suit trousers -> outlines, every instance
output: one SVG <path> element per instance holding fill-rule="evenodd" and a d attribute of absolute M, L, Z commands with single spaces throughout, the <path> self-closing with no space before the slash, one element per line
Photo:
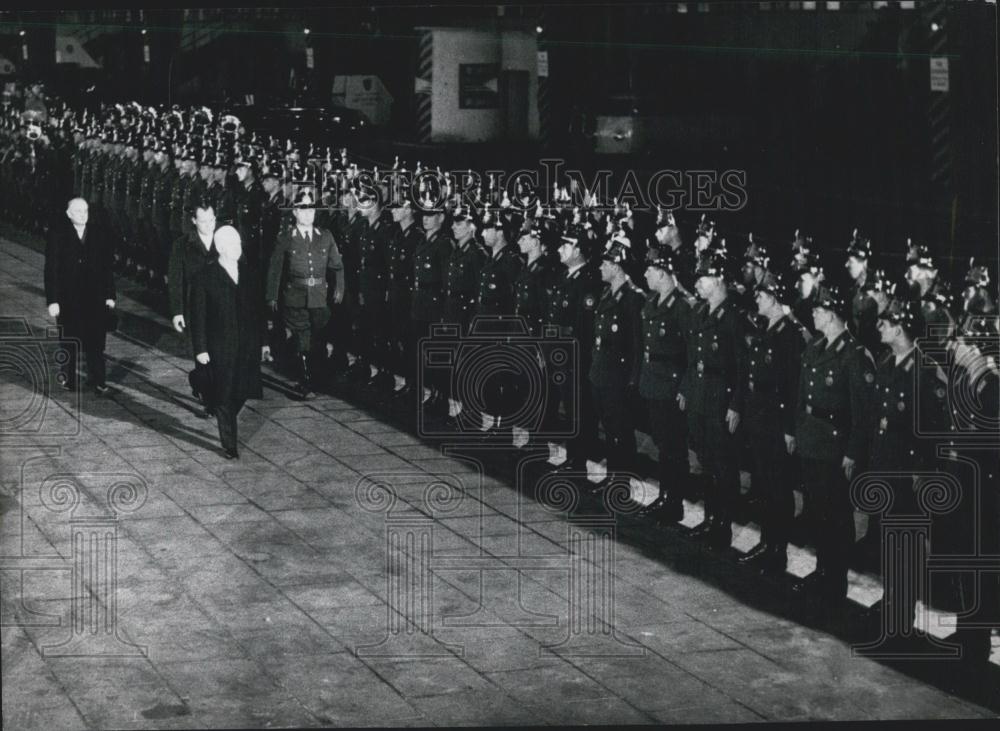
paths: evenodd
<path fill-rule="evenodd" d="M 106 342 L 106 333 L 102 324 L 95 327 L 79 328 L 64 324 L 62 345 L 66 352 L 66 360 L 61 372 L 68 382 L 77 387 L 77 366 L 80 348 L 83 350 L 87 366 L 87 384 L 92 385 L 104 385 L 106 381 L 106 367 L 104 353 Z M 64 320 L 60 319 L 59 323 L 63 324 Z"/>
<path fill-rule="evenodd" d="M 776 551 L 787 548 L 789 533 L 795 510 L 790 456 L 787 451 L 777 409 L 765 408 L 748 414 L 744 423 L 750 454 L 750 468 L 754 493 L 762 498 L 762 509 L 757 518 L 761 523 L 761 541 Z"/>
<path fill-rule="evenodd" d="M 634 468 L 636 444 L 634 423 L 629 406 L 630 401 L 628 392 L 624 384 L 619 381 L 611 385 L 605 386 L 592 385 L 594 402 L 598 419 L 604 428 L 607 451 L 607 474 L 628 472 Z"/>
<path fill-rule="evenodd" d="M 293 307 L 285 306 L 283 310 L 284 322 L 291 331 L 296 339 L 297 353 L 303 355 L 311 355 L 315 349 L 322 348 L 326 337 L 326 330 L 330 317 L 330 313 L 327 307 Z"/>
<path fill-rule="evenodd" d="M 826 584 L 832 589 L 846 594 L 849 555 L 855 539 L 853 509 L 850 501 L 849 486 L 840 463 L 811 459 L 802 459 L 803 480 L 814 523 L 812 527 L 817 557 L 817 570 L 824 575 Z"/>
<path fill-rule="evenodd" d="M 224 403 L 217 404 L 216 409 L 217 422 L 222 446 L 226 451 L 237 451 L 238 438 L 237 427 L 237 417 L 245 402 L 242 398 Z"/>
<path fill-rule="evenodd" d="M 675 399 L 646 399 L 647 411 L 651 433 L 659 451 L 658 472 L 660 496 L 665 498 L 669 507 L 681 506 L 681 491 L 690 471 L 686 438 L 686 420 Z"/>

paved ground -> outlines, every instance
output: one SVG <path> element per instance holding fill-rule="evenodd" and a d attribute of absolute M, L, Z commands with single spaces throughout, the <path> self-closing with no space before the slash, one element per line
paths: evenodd
<path fill-rule="evenodd" d="M 255 727 L 337 725 L 441 725 L 783 721 L 829 719 L 997 718 L 998 704 L 976 691 L 956 663 L 886 663 L 852 655 L 857 613 L 851 608 L 820 616 L 789 610 L 783 592 L 670 533 L 620 529 L 616 541 L 600 541 L 612 528 L 598 514 L 589 522 L 531 498 L 536 483 L 521 484 L 467 458 L 454 458 L 342 400 L 327 396 L 300 403 L 271 388 L 241 416 L 241 459 L 234 463 L 220 457 L 214 423 L 197 418 L 187 390 L 184 345 L 142 295 L 123 286 L 120 332 L 109 340 L 111 397 L 53 391 L 51 402 L 34 396 L 50 376 L 40 375 L 33 386 L 23 375 L 55 352 L 46 342 L 40 254 L 5 240 L 0 245 L 0 310 L 8 343 L 2 365 L 2 664 L 4 729 Z M 16 332 L 22 321 L 33 330 L 37 348 Z"/>

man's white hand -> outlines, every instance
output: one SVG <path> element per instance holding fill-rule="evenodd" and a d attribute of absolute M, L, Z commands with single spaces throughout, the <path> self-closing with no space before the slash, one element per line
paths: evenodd
<path fill-rule="evenodd" d="M 845 475 L 848 480 L 851 480 L 852 478 L 855 467 L 855 460 L 845 456 L 843 459 L 842 465 Z"/>
<path fill-rule="evenodd" d="M 730 409 L 726 413 L 726 421 L 728 428 L 730 434 L 734 434 L 738 427 L 740 420 L 740 414 Z"/>
<path fill-rule="evenodd" d="M 264 345 L 266 346 L 262 346 L 261 357 L 261 362 L 273 362 L 273 358 L 271 355 L 270 346 Z"/>
<path fill-rule="evenodd" d="M 48 305 L 48 312 L 51 317 L 55 318 L 59 316 L 60 312 L 60 305 L 57 303 L 53 303 Z"/>
<path fill-rule="evenodd" d="M 680 411 L 685 411 L 686 407 L 686 400 L 683 395 L 678 393 L 676 399 Z"/>
<path fill-rule="evenodd" d="M 209 363 L 210 358 L 208 352 L 204 352 L 196 355 L 196 359 L 199 364 L 205 365 Z"/>
<path fill-rule="evenodd" d="M 784 437 L 787 452 L 790 455 L 794 454 L 796 446 L 796 442 L 795 437 L 787 434 L 785 434 Z"/>
<path fill-rule="evenodd" d="M 177 315 L 173 317 L 172 323 L 175 330 L 180 333 L 183 332 L 186 326 L 185 320 L 183 315 Z"/>
<path fill-rule="evenodd" d="M 113 299 L 107 299 L 105 303 L 108 308 L 114 308 L 115 306 L 115 300 Z"/>

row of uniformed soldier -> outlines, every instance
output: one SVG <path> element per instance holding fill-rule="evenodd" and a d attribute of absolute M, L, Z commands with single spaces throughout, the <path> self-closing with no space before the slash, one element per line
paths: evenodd
<path fill-rule="evenodd" d="M 592 221 L 573 223 L 493 209 L 485 216 L 393 199 L 385 212 L 380 201 L 345 193 L 335 215 L 318 220 L 322 202 L 310 189 L 293 196 L 275 166 L 264 172 L 246 160 L 235 161 L 226 185 L 218 181 L 216 160 L 182 149 L 171 165 L 166 148 L 132 154 L 129 139 L 81 145 L 77 181 L 125 235 L 145 245 L 123 253 L 141 266 L 171 273 L 171 315 L 182 330 L 188 308 L 183 283 L 212 254 L 209 233 L 221 216 L 234 217 L 248 240 L 259 240 L 259 260 L 266 273 L 267 297 L 290 334 L 303 395 L 329 365 L 328 346 L 355 366 L 354 375 L 382 389 L 413 396 L 420 409 L 441 409 L 456 429 L 476 428 L 490 436 L 507 427 L 543 434 L 562 417 L 577 428 L 566 443 L 566 469 L 584 471 L 597 446 L 598 423 L 603 427 L 609 475 L 624 475 L 635 468 L 635 397 L 643 399 L 659 454 L 660 497 L 643 513 L 665 523 L 681 519 L 689 444 L 704 468 L 706 520 L 693 532 L 719 548 L 728 546 L 739 489 L 738 470 L 747 467 L 761 499 L 762 542 L 744 560 L 769 574 L 783 571 L 793 512 L 794 463 L 800 464 L 808 514 L 816 523 L 817 569 L 798 589 L 827 599 L 844 596 L 854 528 L 849 485 L 863 470 L 915 472 L 918 466 L 935 469 L 934 442 L 906 432 L 909 413 L 939 414 L 938 428 L 968 432 L 961 413 L 947 414 L 939 389 L 915 388 L 920 353 L 908 347 L 928 321 L 958 329 L 959 335 L 940 340 L 978 367 L 977 396 L 995 394 L 996 364 L 974 350 L 970 316 L 992 308 L 988 274 L 970 271 L 969 289 L 960 306 L 949 302 L 937 280 L 934 259 L 916 246 L 902 285 L 868 269 L 870 245 L 854 236 L 846 265 L 855 285 L 846 297 L 828 284 L 807 238 L 797 236 L 791 279 L 774 277 L 763 247 L 755 246 L 740 277 L 709 223 L 699 226 L 696 247 L 687 248 L 671 215 L 660 221 L 647 259 L 625 231 L 602 235 Z M 565 377 L 543 394 L 545 418 L 540 425 L 506 420 L 510 402 L 528 391 L 516 377 L 493 379 L 470 413 L 469 396 L 438 375 L 428 375 L 419 394 L 419 341 L 438 323 L 455 323 L 465 338 L 476 316 L 495 319 L 525 317 L 530 334 L 544 338 L 548 330 L 575 341 L 579 358 L 562 370 Z M 914 596 L 886 595 L 891 610 L 910 617 Z M 968 512 L 971 520 L 994 520 L 983 502 Z M 981 653 L 982 627 L 968 626 L 964 630 Z M 741 440 L 751 443 L 749 464 L 739 464 Z M 927 349 L 926 359 L 947 363 L 941 350 Z M 959 587 L 965 602 L 982 584 Z M 996 535 L 996 524 L 986 522 L 983 534 Z M 634 284 L 641 271 L 647 293 Z"/>

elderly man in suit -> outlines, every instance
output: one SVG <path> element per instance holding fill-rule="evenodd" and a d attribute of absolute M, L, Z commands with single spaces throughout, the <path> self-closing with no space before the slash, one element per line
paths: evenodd
<path fill-rule="evenodd" d="M 53 225 L 48 235 L 44 271 L 45 289 L 49 315 L 56 320 L 68 345 L 69 357 L 57 379 L 62 388 L 71 391 L 76 389 L 77 342 L 82 347 L 87 361 L 88 384 L 100 395 L 107 393 L 104 348 L 116 298 L 112 267 L 114 247 L 107 230 L 89 222 L 89 205 L 82 197 L 69 200 L 66 214 L 68 221 L 60 221 Z"/>
<path fill-rule="evenodd" d="M 262 302 L 259 277 L 248 261 L 242 259 L 241 238 L 233 226 L 223 226 L 216 232 L 213 240 L 219 257 L 200 271 L 192 284 L 191 335 L 197 362 L 209 369 L 212 378 L 220 440 L 227 459 L 238 458 L 237 417 L 247 399 L 262 397 L 260 362 L 270 349 L 262 344 Z"/>

